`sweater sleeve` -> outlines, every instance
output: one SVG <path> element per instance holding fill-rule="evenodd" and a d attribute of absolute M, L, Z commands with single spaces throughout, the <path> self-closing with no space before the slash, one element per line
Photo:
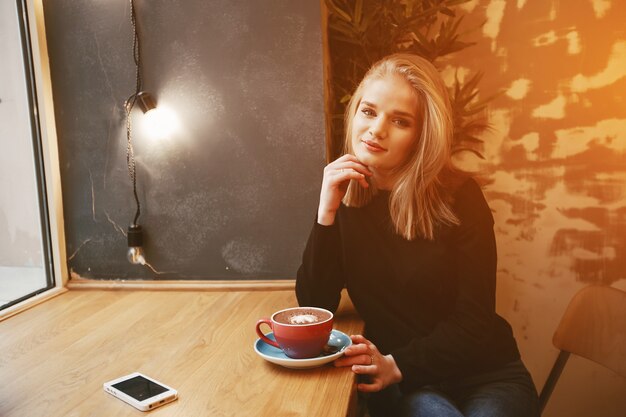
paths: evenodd
<path fill-rule="evenodd" d="M 411 340 L 409 344 L 391 352 L 403 376 L 403 385 L 420 386 L 441 381 L 472 367 L 472 363 L 476 361 L 480 354 L 489 343 L 497 316 L 495 311 L 496 247 L 493 229 L 493 217 L 479 187 L 474 181 L 470 180 L 464 184 L 457 193 L 454 208 L 461 224 L 456 227 L 450 239 L 451 253 L 457 266 L 457 291 L 455 305 L 448 316 L 438 323 L 429 335 Z"/>
<path fill-rule="evenodd" d="M 344 282 L 341 263 L 341 242 L 339 230 L 337 223 L 330 226 L 324 226 L 315 222 L 303 254 L 302 263 L 297 273 L 296 288 L 296 293 L 299 305 L 304 306 L 314 306 L 324 308 L 334 312 L 338 307 Z"/>

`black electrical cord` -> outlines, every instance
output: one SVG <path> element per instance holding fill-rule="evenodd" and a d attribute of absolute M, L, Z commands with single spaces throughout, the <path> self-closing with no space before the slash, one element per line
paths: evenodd
<path fill-rule="evenodd" d="M 136 79 L 135 92 L 125 101 L 126 119 L 127 153 L 127 161 L 129 176 L 133 185 L 133 192 L 136 204 L 136 211 L 132 225 L 136 225 L 141 212 L 141 207 L 137 192 L 136 179 L 136 167 L 132 142 L 131 139 L 131 113 L 142 87 L 142 67 L 140 49 L 140 42 L 137 29 L 135 8 L 134 5 L 134 0 L 130 0 L 130 14 L 133 31 L 133 54 L 136 70 Z"/>

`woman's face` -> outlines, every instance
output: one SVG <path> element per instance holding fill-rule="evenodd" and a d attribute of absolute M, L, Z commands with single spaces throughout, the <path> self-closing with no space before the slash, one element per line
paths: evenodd
<path fill-rule="evenodd" d="M 414 149 L 421 128 L 419 114 L 419 102 L 418 95 L 407 81 L 397 74 L 369 81 L 365 86 L 362 98 L 352 121 L 352 146 L 355 156 L 372 171 L 379 188 L 391 188 L 392 184 L 391 171 L 404 163 Z"/>

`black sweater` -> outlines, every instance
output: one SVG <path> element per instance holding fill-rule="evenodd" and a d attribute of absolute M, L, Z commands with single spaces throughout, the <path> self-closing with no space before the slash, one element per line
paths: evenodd
<path fill-rule="evenodd" d="M 409 241 L 393 232 L 388 205 L 390 192 L 380 191 L 367 206 L 359 208 L 340 206 L 333 226 L 323 226 L 315 223 L 303 255 L 303 262 L 297 274 L 296 293 L 300 305 L 317 306 L 336 311 L 342 288 L 346 287 L 355 306 L 365 324 L 365 335 L 384 354 L 392 354 L 403 376 L 401 388 L 405 390 L 490 370 L 519 358 L 519 353 L 509 324 L 495 312 L 496 250 L 492 214 L 477 183 L 468 179 L 454 193 L 453 209 L 461 224 L 457 226 L 443 226 L 436 229 L 434 240 L 416 239 Z"/>

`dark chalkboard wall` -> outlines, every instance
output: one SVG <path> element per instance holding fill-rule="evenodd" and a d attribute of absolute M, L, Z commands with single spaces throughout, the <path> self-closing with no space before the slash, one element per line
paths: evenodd
<path fill-rule="evenodd" d="M 144 64 L 144 89 L 154 93 L 159 104 L 173 110 L 181 125 L 167 141 L 149 141 L 136 130 L 134 139 L 139 193 L 143 208 L 139 222 L 145 230 L 147 259 L 157 272 L 127 262 L 125 232 L 134 215 L 134 202 L 126 165 L 126 144 L 123 102 L 135 89 L 129 2 L 121 0 L 59 0 L 44 2 L 60 152 L 68 262 L 74 276 L 108 279 L 273 279 L 294 278 L 315 213 L 324 162 L 324 136 L 322 54 L 319 1 L 303 0 L 135 0 Z M 143 116 L 138 110 L 132 118 L 136 127 Z"/>

